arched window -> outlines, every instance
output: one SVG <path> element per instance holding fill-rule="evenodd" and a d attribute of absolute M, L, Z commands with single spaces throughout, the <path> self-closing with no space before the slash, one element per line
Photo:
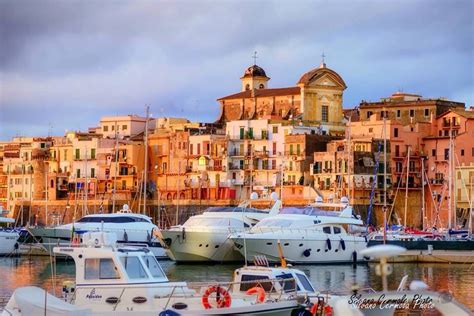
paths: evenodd
<path fill-rule="evenodd" d="M 245 89 L 246 90 L 250 90 L 250 84 L 246 84 Z"/>
<path fill-rule="evenodd" d="M 259 89 L 264 89 L 265 85 L 264 87 L 264 84 L 260 84 L 259 87 Z"/>

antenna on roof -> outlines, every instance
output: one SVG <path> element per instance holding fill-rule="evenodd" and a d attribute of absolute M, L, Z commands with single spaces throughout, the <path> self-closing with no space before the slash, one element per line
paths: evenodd
<path fill-rule="evenodd" d="M 252 57 L 254 60 L 254 65 L 256 65 L 256 61 L 258 57 L 257 56 L 257 51 L 254 51 L 254 53 Z"/>

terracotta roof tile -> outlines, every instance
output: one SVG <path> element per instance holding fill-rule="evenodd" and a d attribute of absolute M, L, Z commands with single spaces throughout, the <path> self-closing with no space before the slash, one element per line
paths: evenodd
<path fill-rule="evenodd" d="M 226 96 L 218 99 L 219 100 L 237 99 L 257 97 L 283 96 L 286 95 L 300 95 L 300 87 L 287 87 L 285 88 L 263 89 L 256 89 L 254 94 L 252 97 L 252 90 L 243 91 L 238 93 Z"/>

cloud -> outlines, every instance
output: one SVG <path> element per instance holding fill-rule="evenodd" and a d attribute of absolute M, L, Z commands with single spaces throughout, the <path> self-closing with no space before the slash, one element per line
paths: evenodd
<path fill-rule="evenodd" d="M 96 125 L 102 115 L 144 113 L 144 104 L 150 104 L 155 116 L 166 115 L 186 116 L 194 120 L 214 121 L 219 113 L 216 98 L 239 91 L 242 72 L 252 62 L 251 55 L 255 49 L 259 52 L 258 62 L 271 78 L 270 87 L 293 86 L 302 74 L 319 64 L 322 50 L 327 56 L 327 65 L 342 75 L 348 86 L 344 96 L 345 106 L 355 106 L 361 99 L 376 100 L 400 88 L 430 97 L 443 96 L 472 105 L 474 86 L 474 20 L 471 15 L 474 3 L 468 0 L 442 1 L 348 1 L 199 1 L 117 1 L 1 0 L 0 5 L 0 139 L 6 139 L 17 133 L 32 135 L 48 129 L 47 122 L 52 122 L 54 134 L 62 134 L 65 129 L 85 128 Z"/>

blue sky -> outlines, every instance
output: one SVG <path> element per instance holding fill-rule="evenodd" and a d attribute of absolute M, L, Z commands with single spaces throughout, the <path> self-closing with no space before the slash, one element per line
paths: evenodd
<path fill-rule="evenodd" d="M 120 114 L 144 114 L 145 104 L 150 105 L 153 116 L 178 116 L 201 121 L 214 121 L 220 112 L 216 98 L 240 91 L 240 79 L 245 68 L 253 63 L 252 53 L 258 51 L 257 64 L 263 67 L 271 79 L 269 87 L 294 86 L 303 73 L 319 65 L 324 50 L 327 65 L 343 77 L 348 87 L 344 95 L 344 107 L 352 107 L 362 100 L 377 100 L 399 90 L 421 94 L 426 97 L 445 97 L 474 106 L 474 1 L 467 0 L 301 1 L 94 1 L 0 0 L 0 140 L 6 140 L 15 135 L 47 135 L 50 124 L 54 135 L 63 135 L 66 130 L 84 130 L 97 124 L 101 116 Z"/>

